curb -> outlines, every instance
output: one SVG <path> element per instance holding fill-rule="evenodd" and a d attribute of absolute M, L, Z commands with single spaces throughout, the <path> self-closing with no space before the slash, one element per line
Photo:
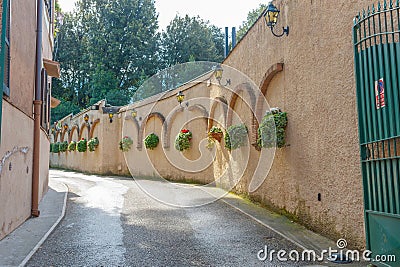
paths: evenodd
<path fill-rule="evenodd" d="M 22 267 L 26 265 L 26 264 L 41 246 L 58 225 L 64 217 L 65 215 L 66 207 L 68 192 L 69 192 L 68 188 L 64 183 L 60 182 L 58 183 L 62 184 L 65 188 L 63 206 L 61 214 L 57 220 L 36 245 L 24 259 L 19 265 L 19 267 Z"/>

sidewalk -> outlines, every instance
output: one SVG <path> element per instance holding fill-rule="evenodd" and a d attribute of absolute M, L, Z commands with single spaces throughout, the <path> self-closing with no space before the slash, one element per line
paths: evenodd
<path fill-rule="evenodd" d="M 40 203 L 39 208 L 41 212 L 40 217 L 29 219 L 9 235 L 0 241 L 0 267 L 17 266 L 24 266 L 30 258 L 46 239 L 58 224 L 64 216 L 68 190 L 64 184 L 50 179 L 49 186 L 49 190 Z"/>

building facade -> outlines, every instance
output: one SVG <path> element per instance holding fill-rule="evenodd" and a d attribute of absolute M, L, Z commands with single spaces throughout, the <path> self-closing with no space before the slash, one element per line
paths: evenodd
<path fill-rule="evenodd" d="M 51 60 L 54 43 L 54 0 L 25 1 L 21 0 L 2 0 L 0 4 L 1 8 L 1 47 L 0 62 L 2 73 L 3 94 L 1 111 L 0 176 L 0 239 L 6 236 L 31 216 L 39 217 L 38 203 L 48 189 L 49 141 L 49 133 L 51 101 L 51 77 L 59 77 L 59 65 Z"/>

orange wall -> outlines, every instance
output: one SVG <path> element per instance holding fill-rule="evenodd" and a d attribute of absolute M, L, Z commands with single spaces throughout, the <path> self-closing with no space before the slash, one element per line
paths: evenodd
<path fill-rule="evenodd" d="M 32 165 L 33 153 L 33 106 L 35 79 L 36 37 L 36 1 L 11 0 L 10 50 L 11 56 L 10 65 L 10 97 L 4 97 L 2 105 L 2 119 L 1 132 L 0 155 L 2 167 L 0 173 L 0 239 L 7 235 L 27 219 L 31 214 Z M 39 199 L 41 199 L 48 190 L 49 142 L 48 134 L 42 128 L 40 139 L 40 156 Z M 45 29 L 43 33 L 43 57 L 52 59 L 52 35 Z M 49 24 L 48 19 L 44 17 L 44 25 Z"/>

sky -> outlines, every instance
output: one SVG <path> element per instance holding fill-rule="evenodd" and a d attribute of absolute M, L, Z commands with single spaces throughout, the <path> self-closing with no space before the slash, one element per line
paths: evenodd
<path fill-rule="evenodd" d="M 159 25 L 160 29 L 164 30 L 171 20 L 178 14 L 181 16 L 188 14 L 190 16 L 195 16 L 199 15 L 202 19 L 210 21 L 210 23 L 222 28 L 229 27 L 238 27 L 246 20 L 248 12 L 256 8 L 261 4 L 267 4 L 268 0 L 263 1 L 259 0 L 234 1 L 230 0 L 203 0 L 199 1 L 187 0 L 155 0 L 156 8 L 159 15 Z M 73 8 L 76 0 L 58 0 L 63 11 L 71 11 Z"/>

